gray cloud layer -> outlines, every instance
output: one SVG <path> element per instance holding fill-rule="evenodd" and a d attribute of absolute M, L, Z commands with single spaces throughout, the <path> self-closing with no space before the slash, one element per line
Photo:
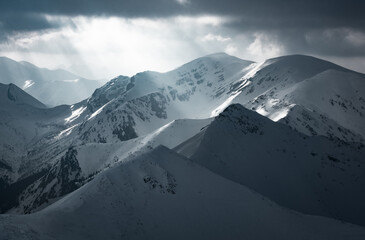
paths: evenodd
<path fill-rule="evenodd" d="M 83 15 L 88 16 L 111 16 L 159 18 L 181 15 L 197 15 L 210 14 L 234 17 L 236 21 L 229 23 L 228 28 L 239 33 L 256 32 L 262 32 L 284 46 L 288 53 L 304 53 L 337 56 L 365 56 L 365 1 L 361 0 L 344 1 L 340 0 L 308 0 L 304 1 L 282 0 L 258 0 L 254 1 L 242 0 L 189 0 L 185 5 L 173 0 L 151 0 L 147 1 L 137 0 L 106 0 L 102 1 L 92 0 L 40 0 L 36 1 L 22 0 L 0 1 L 0 40 L 14 33 L 31 31 L 44 30 L 61 27 L 64 23 L 48 22 L 43 14 L 73 16 Z"/>
<path fill-rule="evenodd" d="M 365 19 L 364 14 L 365 2 L 361 0 L 344 1 L 342 0 L 308 0 L 304 1 L 282 0 L 227 0 L 223 1 L 219 0 L 192 0 L 184 5 L 178 4 L 178 1 L 170 0 L 102 0 L 40 0 L 34 1 L 24 0 L 0 1 L 0 12 L 3 20 L 7 20 L 4 14 L 8 16 L 11 15 L 21 18 L 24 16 L 29 20 L 34 20 L 34 25 L 41 27 L 44 25 L 35 14 L 81 15 L 109 15 L 129 17 L 164 17 L 179 14 L 209 14 L 230 15 L 243 17 L 243 23 L 248 25 L 248 27 L 272 28 L 293 27 L 307 28 L 320 27 L 351 27 L 365 29 Z M 25 23 L 29 28 L 31 22 Z"/>

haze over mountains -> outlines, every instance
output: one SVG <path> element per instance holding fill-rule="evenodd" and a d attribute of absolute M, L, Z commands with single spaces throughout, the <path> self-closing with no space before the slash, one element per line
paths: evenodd
<path fill-rule="evenodd" d="M 199 58 L 169 72 L 163 73 L 147 71 L 131 77 L 118 76 L 96 90 L 87 98 L 74 101 L 72 105 L 65 105 L 48 108 L 30 95 L 42 87 L 26 92 L 13 84 L 0 84 L 0 147 L 1 151 L 0 170 L 0 196 L 0 209 L 5 215 L 0 215 L 0 236 L 9 240 L 23 237 L 45 239 L 92 239 L 125 237 L 132 239 L 204 238 L 311 239 L 361 239 L 365 237 L 365 195 L 362 190 L 365 186 L 365 118 L 365 75 L 316 58 L 300 55 L 285 56 L 256 63 L 219 53 Z M 64 83 L 65 73 L 51 72 L 33 84 L 43 84 L 49 75 L 54 81 Z M 5 72 L 14 84 L 23 84 L 29 73 L 24 70 L 21 75 L 12 75 L 13 71 Z M 55 92 L 60 88 L 57 84 L 46 85 Z M 82 87 L 81 80 L 71 86 L 76 89 Z M 85 95 L 74 96 L 70 90 L 70 101 Z M 33 213 L 29 215 L 12 215 L 15 213 Z"/>
<path fill-rule="evenodd" d="M 64 70 L 59 69 L 57 70 L 51 70 L 43 68 L 40 68 L 28 62 L 23 61 L 21 62 L 17 62 L 11 59 L 4 57 L 0 57 L 0 83 L 7 84 L 13 83 L 40 101 L 48 106 L 55 106 L 63 104 L 72 104 L 80 101 L 90 96 L 95 89 L 101 85 L 98 81 L 86 79 Z"/>

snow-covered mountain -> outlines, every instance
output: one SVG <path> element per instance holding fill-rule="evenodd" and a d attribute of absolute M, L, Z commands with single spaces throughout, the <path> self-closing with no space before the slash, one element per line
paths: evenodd
<path fill-rule="evenodd" d="M 30 183 L 40 177 L 37 173 L 39 164 L 39 158 L 31 158 L 35 144 L 42 145 L 59 132 L 64 129 L 64 118 L 68 116 L 71 112 L 67 106 L 61 106 L 53 108 L 47 108 L 37 100 L 13 84 L 5 85 L 0 83 L 0 196 L 0 209 L 7 208 L 9 201 L 16 203 L 16 199 L 21 191 L 25 189 Z M 25 179 L 29 176 L 37 176 L 30 181 L 21 182 L 20 179 Z M 15 181 L 18 184 L 13 186 L 18 190 L 9 188 Z M 29 169 L 29 165 L 34 166 Z"/>
<path fill-rule="evenodd" d="M 109 172 L 118 171 L 139 161 L 141 154 L 147 154 L 161 144 L 176 150 L 200 164 L 203 172 L 207 168 L 229 185 L 233 184 L 256 191 L 286 208 L 309 214 L 326 216 L 358 224 L 365 225 L 362 189 L 364 185 L 363 147 L 364 135 L 363 117 L 365 92 L 363 75 L 322 60 L 306 56 L 286 56 L 268 60 L 263 63 L 255 63 L 220 53 L 197 59 L 167 73 L 143 72 L 131 77 L 121 76 L 115 78 L 96 90 L 89 98 L 75 104 L 48 108 L 14 85 L 1 85 L 0 120 L 1 151 L 2 157 L 0 164 L 0 195 L 7 195 L 0 202 L 1 211 L 11 213 L 37 213 L 28 218 L 7 216 L 6 229 L 17 229 L 11 222 L 29 225 L 29 234 L 46 231 L 39 224 L 51 203 L 61 204 L 66 194 L 73 195 L 95 184 Z M 238 103 L 265 116 L 265 118 L 236 104 L 224 111 L 231 103 Z M 64 214 L 63 209 L 49 211 L 57 217 Z M 163 159 L 169 151 L 160 149 Z M 144 237 L 153 235 L 149 229 Z M 184 201 L 192 196 L 188 194 L 183 197 Z M 105 189 L 105 194 L 109 194 L 113 190 Z M 50 236 L 59 236 L 54 232 L 50 231 Z M 114 184 L 120 184 L 116 176 Z M 99 206 L 96 215 L 101 214 Z M 198 181 L 209 181 L 203 178 Z M 151 194 L 143 190 L 143 194 Z M 245 236 L 237 232 L 237 236 Z M 183 157 L 173 155 L 178 159 Z"/>
<path fill-rule="evenodd" d="M 245 187 L 220 176 L 194 163 L 164 147 L 159 147 L 153 151 L 112 168 L 102 173 L 92 181 L 48 207 L 36 213 L 28 215 L 0 215 L 0 238 L 5 239 L 187 239 L 360 239 L 365 237 L 365 229 L 351 224 L 346 224 L 326 218 L 301 214 L 284 208 L 264 197 Z"/>
<path fill-rule="evenodd" d="M 96 88 L 101 84 L 97 81 L 85 79 L 74 74 L 61 69 L 55 70 L 51 70 L 43 68 L 40 68 L 30 63 L 22 61 L 23 62 L 17 62 L 5 57 L 0 57 L 0 83 L 7 84 L 13 83 L 40 101 L 49 106 L 55 106 L 63 104 L 72 104 L 88 98 Z"/>
<path fill-rule="evenodd" d="M 309 137 L 295 131 L 280 123 L 276 123 L 252 111 L 248 110 L 241 105 L 237 104 L 230 106 L 223 112 L 206 128 L 195 136 L 179 146 L 175 150 L 203 166 L 222 176 L 252 189 L 284 206 L 304 213 L 325 216 L 359 224 L 365 226 L 365 195 L 362 190 L 365 185 L 365 146 L 360 143 L 346 143 L 342 141 L 315 136 Z"/>
<path fill-rule="evenodd" d="M 365 100 L 365 75 L 354 72 L 329 62 L 312 57 L 300 55 L 291 55 L 267 60 L 254 66 L 252 71 L 237 82 L 236 87 L 231 97 L 220 107 L 215 111 L 219 112 L 232 103 L 239 103 L 275 121 L 280 121 L 303 133 L 311 135 L 321 135 L 339 138 L 345 141 L 364 141 L 365 134 L 364 130 Z"/>
<path fill-rule="evenodd" d="M 55 132 L 58 132 L 63 129 L 62 122 L 58 119 L 66 117 L 69 113 L 67 107 L 62 106 L 50 109 L 40 102 L 13 84 L 6 85 L 0 84 L 0 138 L 0 145 L 2 162 L 8 164 L 12 164 L 15 156 L 28 154 L 27 153 L 29 146 L 38 141 Z"/>
<path fill-rule="evenodd" d="M 77 107 L 76 112 L 84 112 L 72 121 L 81 123 L 70 131 L 81 136 L 80 140 L 84 142 L 108 142 L 122 141 L 144 135 L 176 119 L 187 118 L 206 118 L 211 116 L 211 112 L 225 101 L 232 82 L 246 74 L 252 62 L 242 60 L 222 53 L 210 55 L 195 60 L 167 73 L 147 72 L 140 73 L 130 78 L 122 76 L 114 79 L 101 88 L 96 90 L 92 96 L 87 100 L 87 104 Z"/>
<path fill-rule="evenodd" d="M 52 199 L 56 199 L 76 189 L 84 184 L 104 170 L 112 167 L 119 162 L 125 162 L 139 155 L 147 152 L 157 147 L 161 144 L 170 148 L 175 147 L 193 136 L 202 129 L 208 125 L 213 119 L 185 119 L 181 120 L 175 120 L 151 133 L 144 136 L 121 142 L 111 143 L 91 143 L 73 146 L 64 150 L 56 156 L 52 150 L 52 154 L 42 160 L 44 169 L 41 177 L 29 185 L 20 195 L 20 200 L 18 207 L 11 212 L 23 213 L 27 213 L 36 211 L 50 204 Z M 55 156 L 52 160 L 53 164 L 49 164 L 51 156 Z M 39 168 L 39 164 L 35 167 Z"/>
<path fill-rule="evenodd" d="M 148 134 L 179 118 L 186 118 L 209 117 L 212 110 L 224 102 L 224 93 L 228 92 L 231 82 L 243 76 L 252 62 L 246 61 L 223 54 L 215 54 L 195 60 L 170 72 L 164 73 L 145 72 L 130 78 L 121 76 L 112 80 L 101 88 L 96 90 L 92 96 L 86 100 L 71 106 L 64 106 L 66 115 L 57 119 L 57 123 L 61 130 L 56 134 L 52 133 L 45 138 L 33 142 L 26 156 L 21 159 L 22 165 L 26 166 L 12 178 L 18 181 L 24 181 L 33 175 L 38 176 L 42 173 L 44 188 L 37 187 L 43 197 L 43 189 L 52 189 L 48 184 L 57 176 L 62 176 L 67 173 L 62 173 L 60 167 L 65 160 L 72 156 L 78 146 L 87 144 L 104 143 L 111 145 L 121 143 L 134 138 Z M 64 191 L 60 190 L 53 194 L 46 193 L 48 197 L 44 200 L 37 202 L 40 197 L 31 193 L 30 199 L 24 199 L 25 209 L 34 208 L 42 203 L 47 202 L 49 198 L 64 195 Z M 73 173 L 70 179 L 57 181 L 57 190 L 64 180 L 68 182 L 73 181 L 83 182 L 86 178 L 101 170 L 97 168 L 82 174 Z M 52 170 L 50 177 L 46 177 L 44 173 Z M 196 132 L 186 135 L 186 139 Z M 72 172 L 79 170 L 73 168 Z M 107 158 L 103 157 L 105 163 Z M 35 182 L 33 187 L 37 186 Z M 33 205 L 36 200 L 37 204 Z"/>

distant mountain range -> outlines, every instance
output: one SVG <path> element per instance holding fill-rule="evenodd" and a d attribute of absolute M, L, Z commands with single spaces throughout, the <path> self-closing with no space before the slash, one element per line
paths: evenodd
<path fill-rule="evenodd" d="M 102 238 L 159 239 L 181 238 L 238 239 L 365 239 L 365 195 L 362 190 L 365 186 L 365 75 L 316 58 L 300 55 L 284 56 L 259 63 L 243 60 L 220 52 L 197 59 L 167 73 L 143 72 L 131 77 L 118 76 L 96 90 L 84 100 L 49 108 L 13 84 L 0 84 L 0 196 L 0 209 L 5 214 L 0 216 L 0 238 L 16 239 L 23 235 L 29 238 L 50 239 L 98 239 Z M 345 224 L 337 220 L 358 225 Z"/>
<path fill-rule="evenodd" d="M 44 68 L 40 68 L 28 62 L 23 61 L 19 62 L 13 60 L 5 57 L 0 57 L 0 83 L 7 84 L 11 83 L 16 85 L 20 88 L 48 106 L 55 106 L 63 104 L 72 104 L 88 98 L 96 88 L 100 87 L 101 85 L 98 81 L 85 79 L 67 71 L 59 69 L 57 70 L 51 70 Z"/>

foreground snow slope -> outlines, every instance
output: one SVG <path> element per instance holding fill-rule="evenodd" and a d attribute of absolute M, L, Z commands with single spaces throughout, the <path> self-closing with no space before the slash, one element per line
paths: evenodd
<path fill-rule="evenodd" d="M 363 144 L 350 144 L 337 140 L 333 140 L 323 137 L 308 137 L 293 130 L 282 124 L 274 122 L 252 111 L 246 109 L 240 104 L 230 106 L 221 114 L 206 128 L 201 132 L 176 148 L 178 152 L 218 174 L 252 189 L 268 197 L 283 206 L 305 213 L 325 216 L 359 224 L 365 226 L 365 194 L 363 190 L 365 186 L 365 148 Z"/>
<path fill-rule="evenodd" d="M 365 229 L 354 225 L 341 223 L 336 221 L 320 217 L 304 215 L 283 208 L 243 186 L 223 178 L 192 162 L 164 147 L 160 147 L 155 150 L 102 173 L 92 181 L 43 210 L 34 214 L 26 215 L 0 215 L 0 238 L 5 239 L 141 239 L 300 239 L 361 239 L 365 237 Z"/>
<path fill-rule="evenodd" d="M 173 148 L 190 138 L 200 131 L 210 123 L 213 119 L 183 119 L 174 121 L 147 135 L 126 141 L 115 143 L 91 143 L 69 148 L 65 153 L 55 157 L 54 162 L 43 176 L 27 187 L 19 197 L 20 201 L 18 206 L 10 212 L 25 213 L 36 211 L 50 204 L 55 199 L 76 189 L 99 173 L 119 162 L 123 162 L 163 144 L 168 147 Z"/>
<path fill-rule="evenodd" d="M 80 101 L 89 97 L 96 88 L 100 86 L 100 82 L 85 79 L 64 70 L 52 70 L 41 68 L 27 62 L 17 62 L 5 57 L 0 57 L 0 83 L 8 84 L 12 83 L 18 86 L 28 93 L 47 105 L 52 106 L 63 104 L 71 104 Z"/>

